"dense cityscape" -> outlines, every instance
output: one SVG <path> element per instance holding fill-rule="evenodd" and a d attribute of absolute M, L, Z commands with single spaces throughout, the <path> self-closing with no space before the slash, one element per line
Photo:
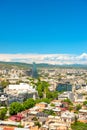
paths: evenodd
<path fill-rule="evenodd" d="M 0 0 L 0 130 L 87 130 L 87 0 Z"/>
<path fill-rule="evenodd" d="M 37 67 L 37 63 L 34 63 L 28 68 L 15 65 L 10 65 L 10 68 L 5 65 L 2 66 L 0 70 L 0 129 L 3 130 L 56 130 L 80 130 L 79 126 L 81 125 L 81 130 L 84 128 L 86 130 L 87 126 L 87 73 L 87 69 L 79 68 L 74 68 L 67 67 L 69 68 L 49 67 Z"/>

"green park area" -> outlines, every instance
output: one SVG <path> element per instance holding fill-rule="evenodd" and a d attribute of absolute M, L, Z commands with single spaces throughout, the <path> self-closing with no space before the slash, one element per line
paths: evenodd
<path fill-rule="evenodd" d="M 77 122 L 75 122 L 75 123 L 71 125 L 72 130 L 87 130 L 87 123 Z"/>

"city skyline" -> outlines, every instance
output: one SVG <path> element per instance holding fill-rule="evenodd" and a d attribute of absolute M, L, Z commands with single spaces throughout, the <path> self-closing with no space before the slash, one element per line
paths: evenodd
<path fill-rule="evenodd" d="M 87 53 L 87 19 L 86 15 L 87 9 L 87 4 L 86 0 L 72 0 L 74 1 L 66 0 L 67 1 L 63 0 L 60 1 L 56 0 L 27 0 L 7 0 L 2 0 L 4 1 L 0 1 L 0 50 L 0 54 L 51 54 L 61 54 L 76 55 L 80 55 L 83 53 Z"/>

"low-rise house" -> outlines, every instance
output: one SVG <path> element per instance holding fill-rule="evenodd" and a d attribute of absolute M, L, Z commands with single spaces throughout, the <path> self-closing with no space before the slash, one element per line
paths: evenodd
<path fill-rule="evenodd" d="M 41 103 L 37 103 L 36 106 L 39 107 L 39 111 L 43 111 L 48 105 L 48 104 L 44 102 L 39 102 Z"/>
<path fill-rule="evenodd" d="M 41 118 L 47 118 L 48 116 L 49 115 L 43 112 L 38 112 L 36 115 L 37 118 L 43 117 Z"/>
<path fill-rule="evenodd" d="M 8 105 L 8 97 L 3 94 L 3 95 L 0 96 L 0 104 L 3 105 Z"/>
<path fill-rule="evenodd" d="M 61 102 L 61 107 L 60 105 L 61 111 L 65 111 L 68 110 L 69 106 L 70 105 L 66 102 Z"/>
<path fill-rule="evenodd" d="M 30 128 L 20 128 L 9 126 L 4 126 L 0 128 L 0 130 L 39 130 L 38 126 L 34 126 Z"/>
<path fill-rule="evenodd" d="M 48 116 L 48 119 L 46 123 L 44 123 L 46 124 L 42 126 L 43 129 L 41 130 L 67 130 L 68 129 L 68 125 L 60 119 L 62 118 L 58 116 Z"/>
<path fill-rule="evenodd" d="M 22 120 L 23 118 L 22 114 L 18 114 L 16 115 L 12 116 L 8 119 L 10 120 L 15 121 L 17 121 L 17 122 Z"/>
<path fill-rule="evenodd" d="M 10 121 L 0 121 L 0 125 L 5 126 L 16 126 L 20 125 L 20 122 Z"/>
<path fill-rule="evenodd" d="M 40 107 L 38 106 L 33 106 L 35 107 L 28 109 L 31 111 L 35 111 L 39 112 Z"/>
<path fill-rule="evenodd" d="M 70 124 L 75 121 L 75 114 L 72 112 L 66 111 L 62 113 L 61 116 L 62 121 L 67 123 Z"/>
<path fill-rule="evenodd" d="M 23 128 L 18 128 L 10 126 L 4 126 L 4 127 L 0 129 L 1 130 L 29 130 L 31 129 Z"/>
<path fill-rule="evenodd" d="M 52 109 L 55 113 L 56 115 L 60 116 L 61 114 L 61 109 L 57 107 L 56 107 Z"/>
<path fill-rule="evenodd" d="M 51 123 L 49 126 L 49 130 L 68 130 L 68 126 L 65 126 L 67 125 L 60 123 L 62 124 L 58 123 Z"/>
<path fill-rule="evenodd" d="M 56 107 L 60 107 L 62 103 L 61 104 L 61 100 L 54 100 L 50 102 L 52 103 L 50 104 L 54 104 Z"/>
<path fill-rule="evenodd" d="M 32 121 L 33 117 L 25 117 L 27 118 L 23 118 L 21 121 L 21 125 L 25 127 L 26 128 L 30 128 L 34 126 L 34 122 Z"/>
<path fill-rule="evenodd" d="M 79 116 L 78 120 L 82 122 L 83 122 L 87 123 L 87 110 L 81 109 L 79 111 L 78 117 Z"/>
<path fill-rule="evenodd" d="M 73 92 L 69 91 L 66 92 L 64 92 L 58 96 L 58 99 L 61 100 L 67 99 L 67 98 L 71 100 L 72 101 L 76 100 L 74 99 L 74 95 Z"/>

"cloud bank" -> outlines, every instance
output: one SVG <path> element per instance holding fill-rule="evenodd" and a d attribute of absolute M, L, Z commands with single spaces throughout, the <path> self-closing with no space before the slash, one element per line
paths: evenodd
<path fill-rule="evenodd" d="M 34 62 L 38 63 L 42 63 L 55 64 L 61 65 L 66 64 L 70 65 L 71 64 L 87 64 L 87 53 L 84 53 L 80 55 L 63 54 L 0 54 L 0 61 L 9 62 L 17 62 L 30 63 Z"/>

